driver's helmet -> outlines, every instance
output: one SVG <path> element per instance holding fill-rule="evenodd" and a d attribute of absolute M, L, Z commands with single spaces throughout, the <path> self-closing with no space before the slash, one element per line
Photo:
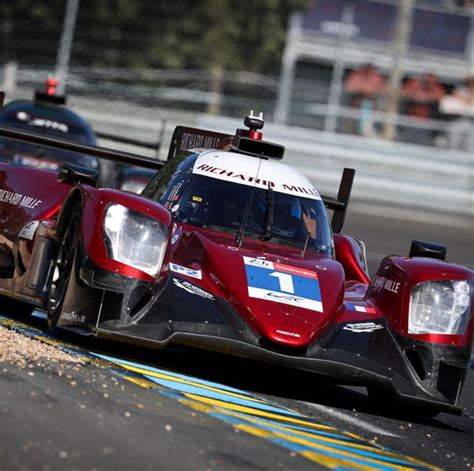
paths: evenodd
<path fill-rule="evenodd" d="M 301 210 L 298 202 L 289 198 L 281 197 L 276 202 L 273 214 L 273 232 L 275 236 L 281 236 L 287 238 L 293 238 L 298 231 L 301 214 Z"/>
<path fill-rule="evenodd" d="M 239 189 L 241 188 L 225 184 L 221 185 L 214 185 L 212 189 L 212 200 L 210 208 L 210 217 L 211 223 L 226 227 L 239 227 L 242 223 L 244 217 L 245 203 L 245 198 L 240 193 Z"/>
<path fill-rule="evenodd" d="M 192 223 L 202 225 L 207 225 L 209 217 L 209 198 L 208 194 L 200 188 L 200 191 L 195 190 L 186 195 L 178 202 L 170 208 L 172 214 L 176 212 L 179 216 L 180 220 L 186 223 Z"/>

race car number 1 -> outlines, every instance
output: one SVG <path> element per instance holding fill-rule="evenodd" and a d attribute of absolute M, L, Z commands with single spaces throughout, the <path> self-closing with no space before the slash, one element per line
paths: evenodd
<path fill-rule="evenodd" d="M 244 257 L 244 263 L 246 272 L 248 291 L 249 297 L 296 306 L 307 309 L 323 312 L 323 308 L 319 280 L 316 272 L 306 269 L 255 258 L 248 257 Z"/>
<path fill-rule="evenodd" d="M 292 293 L 294 293 L 294 286 L 293 282 L 292 275 L 284 273 L 278 272 L 274 272 L 269 275 L 272 276 L 277 277 L 279 280 L 280 287 L 281 291 Z"/>

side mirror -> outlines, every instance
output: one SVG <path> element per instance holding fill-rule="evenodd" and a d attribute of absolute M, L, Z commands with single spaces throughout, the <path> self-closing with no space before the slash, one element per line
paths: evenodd
<path fill-rule="evenodd" d="M 413 240 L 411 244 L 409 255 L 411 257 L 424 257 L 436 259 L 441 260 L 445 260 L 446 257 L 447 247 L 443 245 L 429 242 Z"/>
<path fill-rule="evenodd" d="M 85 183 L 90 185 L 96 187 L 99 175 L 99 172 L 95 170 L 82 167 L 77 165 L 71 164 L 65 164 L 60 168 L 58 176 L 58 181 L 64 183 L 70 183 L 74 184 L 79 183 Z"/>

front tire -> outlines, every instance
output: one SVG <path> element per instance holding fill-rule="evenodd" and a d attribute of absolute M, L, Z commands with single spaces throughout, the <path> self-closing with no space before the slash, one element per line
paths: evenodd
<path fill-rule="evenodd" d="M 51 330 L 55 328 L 62 312 L 64 302 L 70 282 L 79 240 L 80 232 L 80 224 L 81 214 L 79 210 L 75 210 L 61 240 L 60 245 L 53 267 L 53 274 L 47 306 L 47 315 L 48 325 Z"/>

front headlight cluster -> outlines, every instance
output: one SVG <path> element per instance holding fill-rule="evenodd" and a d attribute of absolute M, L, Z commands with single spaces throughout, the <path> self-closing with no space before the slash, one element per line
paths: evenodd
<path fill-rule="evenodd" d="M 115 260 L 142 271 L 155 277 L 161 268 L 168 241 L 168 230 L 161 222 L 142 213 L 130 209 L 120 204 L 113 204 L 107 208 L 105 215 L 104 228 L 109 257 Z"/>
<path fill-rule="evenodd" d="M 471 304 L 471 288 L 468 281 L 458 280 L 430 281 L 420 283 L 413 287 L 411 293 L 409 315 L 409 333 L 414 334 L 447 334 L 462 335 L 470 318 Z"/>

